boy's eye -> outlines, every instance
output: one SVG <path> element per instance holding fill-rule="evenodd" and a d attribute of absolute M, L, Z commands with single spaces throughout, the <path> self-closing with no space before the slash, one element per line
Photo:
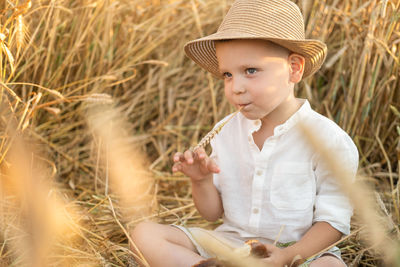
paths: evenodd
<path fill-rule="evenodd" d="M 253 68 L 247 68 L 246 70 L 246 74 L 255 74 L 257 71 L 257 69 Z"/>
<path fill-rule="evenodd" d="M 232 77 L 232 74 L 228 72 L 224 72 L 223 74 L 224 78 L 228 78 Z"/>

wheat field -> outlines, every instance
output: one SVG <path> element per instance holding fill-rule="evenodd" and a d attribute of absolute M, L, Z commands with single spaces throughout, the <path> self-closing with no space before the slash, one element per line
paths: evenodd
<path fill-rule="evenodd" d="M 196 145 L 219 120 L 234 110 L 224 97 L 223 83 L 201 69 L 184 55 L 183 46 L 186 42 L 215 32 L 233 0 L 5 0 L 0 2 L 0 205 L 0 266 L 137 266 L 145 261 L 129 249 L 129 230 L 143 220 L 212 228 L 221 222 L 210 223 L 201 218 L 192 203 L 189 179 L 179 174 L 171 175 L 172 154 Z M 305 18 L 307 37 L 324 41 L 328 47 L 327 60 L 319 72 L 298 84 L 295 95 L 308 99 L 315 110 L 335 121 L 353 138 L 360 155 L 358 186 L 346 185 L 356 208 L 350 235 L 339 242 L 343 258 L 349 266 L 400 266 L 400 184 L 400 0 L 296 0 Z M 312 144 L 323 152 L 323 145 L 313 139 L 312 133 L 304 133 Z M 339 178 L 343 176 L 334 160 L 327 156 Z"/>

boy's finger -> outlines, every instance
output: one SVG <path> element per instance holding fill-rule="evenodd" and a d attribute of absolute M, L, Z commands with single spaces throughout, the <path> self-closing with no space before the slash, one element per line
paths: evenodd
<path fill-rule="evenodd" d="M 219 173 L 220 171 L 220 170 L 218 166 L 212 159 L 208 158 L 206 161 L 207 167 L 208 170 L 214 173 Z"/>
<path fill-rule="evenodd" d="M 181 162 L 179 162 L 175 163 L 172 167 L 172 170 L 174 173 L 182 170 L 182 166 Z"/>
<path fill-rule="evenodd" d="M 207 155 L 205 151 L 204 148 L 201 147 L 197 149 L 196 148 L 195 152 L 198 158 L 200 159 L 204 159 L 208 156 Z"/>
<path fill-rule="evenodd" d="M 175 153 L 173 157 L 173 161 L 176 162 L 183 161 L 184 159 L 183 154 L 182 152 L 178 152 L 176 153 Z"/>
<path fill-rule="evenodd" d="M 185 161 L 189 164 L 192 164 L 194 160 L 193 159 L 193 152 L 189 150 L 188 150 L 184 152 L 184 157 Z"/>

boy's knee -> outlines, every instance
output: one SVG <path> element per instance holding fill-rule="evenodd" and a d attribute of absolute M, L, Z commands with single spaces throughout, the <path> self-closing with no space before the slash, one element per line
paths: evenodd
<path fill-rule="evenodd" d="M 157 224 L 153 222 L 145 221 L 140 223 L 134 227 L 133 231 L 131 231 L 131 237 L 134 239 L 139 239 L 144 237 L 153 231 L 157 226 Z"/>
<path fill-rule="evenodd" d="M 318 266 L 325 267 L 345 267 L 341 260 L 340 260 L 334 256 L 329 255 L 325 255 L 321 257 L 310 263 L 309 267 L 320 267 Z"/>
<path fill-rule="evenodd" d="M 140 246 L 144 244 L 145 241 L 151 240 L 150 236 L 153 235 L 158 225 L 157 223 L 151 222 L 141 222 L 136 226 L 134 228 L 130 234 L 133 242 L 134 242 L 136 246 Z"/>

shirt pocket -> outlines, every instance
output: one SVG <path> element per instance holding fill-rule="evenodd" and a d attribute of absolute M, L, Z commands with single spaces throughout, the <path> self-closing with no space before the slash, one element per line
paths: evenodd
<path fill-rule="evenodd" d="M 312 172 L 310 163 L 292 163 L 286 162 L 284 163 L 280 163 L 273 171 L 271 183 L 271 193 L 270 197 L 272 205 L 277 209 L 282 210 L 299 211 L 309 209 L 313 201 L 314 184 Z"/>

